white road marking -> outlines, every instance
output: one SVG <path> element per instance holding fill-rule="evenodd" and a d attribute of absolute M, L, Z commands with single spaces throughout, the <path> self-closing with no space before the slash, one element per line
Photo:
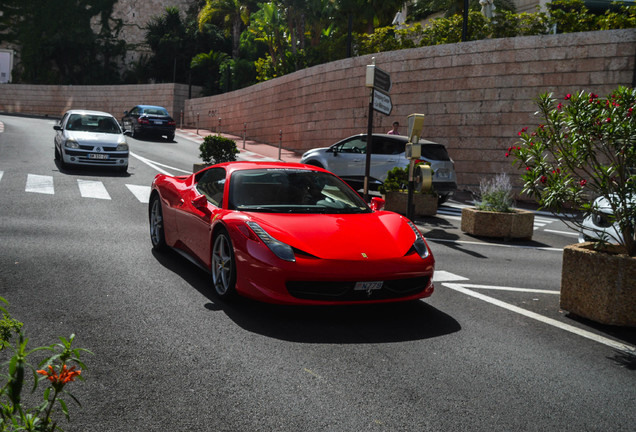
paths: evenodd
<path fill-rule="evenodd" d="M 149 202 L 151 188 L 148 186 L 134 185 L 126 184 L 126 186 L 140 202 L 145 203 Z"/>
<path fill-rule="evenodd" d="M 167 168 L 171 170 L 178 171 L 184 173 L 191 174 L 191 171 L 184 170 L 174 167 L 169 166 L 158 162 L 152 161 L 148 159 L 136 154 L 132 152 L 129 152 L 129 155 L 133 157 L 144 163 L 163 174 L 170 175 L 175 175 L 170 172 L 165 170 L 161 167 Z"/>
<path fill-rule="evenodd" d="M 90 198 L 110 200 L 111 198 L 105 187 L 101 181 L 86 180 L 78 179 L 77 183 L 80 190 L 80 195 L 84 198 Z"/>
<path fill-rule="evenodd" d="M 596 334 L 536 313 L 524 309 L 466 288 L 467 284 L 453 283 L 442 283 L 443 286 L 487 302 L 497 306 L 530 318 L 597 342 L 618 350 L 629 353 L 636 353 L 636 347 L 631 345 L 601 336 Z"/>
<path fill-rule="evenodd" d="M 488 285 L 461 284 L 462 287 L 467 288 L 479 289 L 504 291 L 517 292 L 534 293 L 545 294 L 560 295 L 560 291 L 535 289 L 523 288 L 507 287 Z"/>
<path fill-rule="evenodd" d="M 562 231 L 545 229 L 544 231 L 547 232 L 558 234 L 578 237 L 579 233 L 578 232 L 568 231 Z"/>
<path fill-rule="evenodd" d="M 470 244 L 482 246 L 502 247 L 507 248 L 512 248 L 529 249 L 547 251 L 559 252 L 563 252 L 563 248 L 559 248 L 539 247 L 533 246 L 513 245 L 497 243 L 487 243 L 471 241 L 455 240 L 443 239 L 429 238 L 424 235 L 427 242 L 455 243 L 460 244 Z"/>
<path fill-rule="evenodd" d="M 47 194 L 54 194 L 53 177 L 33 174 L 28 174 L 26 186 L 25 191 L 28 192 Z"/>
<path fill-rule="evenodd" d="M 434 273 L 433 281 L 436 282 L 446 282 L 465 281 L 469 279 L 446 271 L 440 270 L 436 270 Z"/>
<path fill-rule="evenodd" d="M 3 171 L 0 171 L 0 180 L 1 180 L 4 173 Z"/>

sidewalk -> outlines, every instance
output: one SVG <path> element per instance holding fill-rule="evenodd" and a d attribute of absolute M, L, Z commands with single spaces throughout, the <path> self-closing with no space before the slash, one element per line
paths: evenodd
<path fill-rule="evenodd" d="M 284 149 L 280 149 L 276 146 L 262 143 L 247 139 L 243 143 L 243 137 L 222 133 L 221 136 L 234 140 L 240 152 L 239 157 L 245 160 L 281 161 L 286 162 L 299 162 L 302 155 L 293 151 Z M 214 132 L 203 129 L 184 129 L 176 129 L 177 134 L 196 143 L 200 144 L 205 136 L 217 134 Z"/>

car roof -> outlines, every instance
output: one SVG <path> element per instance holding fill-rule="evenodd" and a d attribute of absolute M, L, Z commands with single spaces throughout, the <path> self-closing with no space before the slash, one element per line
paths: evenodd
<path fill-rule="evenodd" d="M 148 108 L 158 108 L 163 109 L 167 111 L 168 110 L 164 107 L 156 105 L 137 105 L 135 106 L 143 109 Z"/>
<path fill-rule="evenodd" d="M 100 115 L 104 116 L 113 117 L 110 113 L 100 111 L 90 110 L 76 109 L 72 109 L 74 110 L 69 110 L 65 113 L 68 114 L 72 114 L 93 115 Z"/>
<path fill-rule="evenodd" d="M 375 133 L 371 136 L 375 137 L 391 139 L 405 142 L 408 142 L 409 138 L 403 135 L 387 134 Z M 341 140 L 337 143 L 347 140 L 351 138 L 360 137 L 366 138 L 368 134 L 357 134 Z M 420 138 L 418 143 L 423 144 L 439 144 L 434 142 L 424 139 Z"/>
<path fill-rule="evenodd" d="M 213 165 L 210 167 L 222 167 L 227 169 L 230 174 L 236 171 L 258 169 L 298 169 L 310 171 L 314 171 L 327 172 L 324 169 L 314 166 L 298 163 L 289 162 L 251 161 L 235 161 L 231 162 L 226 162 Z"/>

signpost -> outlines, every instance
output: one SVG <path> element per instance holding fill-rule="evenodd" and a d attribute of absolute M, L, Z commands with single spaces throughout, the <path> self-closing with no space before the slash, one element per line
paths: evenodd
<path fill-rule="evenodd" d="M 386 72 L 375 66 L 375 58 L 373 58 L 373 64 L 366 66 L 366 77 L 365 86 L 371 88 L 369 106 L 366 156 L 364 186 L 364 198 L 368 203 L 369 199 L 368 190 L 370 171 L 372 148 L 373 112 L 374 110 L 388 116 L 392 110 L 392 102 L 388 93 L 392 86 L 390 75 Z"/>

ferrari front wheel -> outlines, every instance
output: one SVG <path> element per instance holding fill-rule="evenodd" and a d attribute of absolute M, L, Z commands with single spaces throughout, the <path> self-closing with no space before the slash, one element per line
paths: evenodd
<path fill-rule="evenodd" d="M 227 231 L 223 230 L 217 234 L 214 241 L 212 255 L 212 280 L 216 293 L 222 298 L 229 298 L 233 296 L 235 292 L 236 276 L 236 269 L 234 259 L 234 254 L 231 240 Z"/>
<path fill-rule="evenodd" d="M 166 244 L 165 239 L 164 226 L 161 205 L 159 196 L 155 194 L 152 198 L 150 204 L 149 215 L 150 235 L 153 248 L 160 251 L 165 249 Z"/>

